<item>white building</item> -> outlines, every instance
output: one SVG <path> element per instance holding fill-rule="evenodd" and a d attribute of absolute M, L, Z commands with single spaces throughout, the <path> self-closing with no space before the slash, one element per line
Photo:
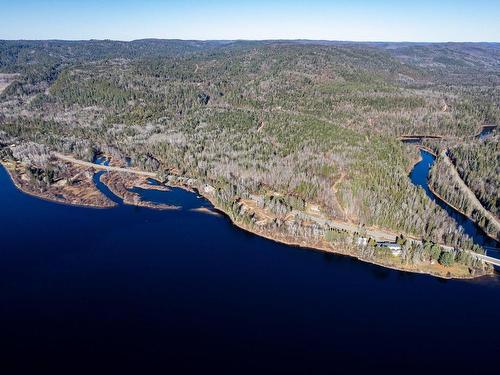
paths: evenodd
<path fill-rule="evenodd" d="M 377 247 L 381 247 L 388 248 L 391 252 L 393 255 L 397 256 L 401 255 L 402 251 L 401 245 L 398 244 L 393 242 L 379 242 L 378 244 L 377 242 Z"/>
<path fill-rule="evenodd" d="M 359 246 L 366 246 L 368 243 L 368 238 L 364 237 L 358 237 L 356 240 L 356 244 Z"/>

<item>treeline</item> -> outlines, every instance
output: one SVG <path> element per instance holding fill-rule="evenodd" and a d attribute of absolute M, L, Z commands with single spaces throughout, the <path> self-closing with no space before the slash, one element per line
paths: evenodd
<path fill-rule="evenodd" d="M 469 217 L 491 236 L 500 241 L 500 232 L 498 228 L 488 217 L 483 210 L 479 207 L 474 202 L 461 187 L 450 169 L 450 165 L 444 161 L 443 157 L 441 154 L 436 160 L 429 174 L 429 185 L 436 193 L 446 201 Z"/>
<path fill-rule="evenodd" d="M 483 141 L 477 140 L 461 144 L 454 147 L 450 148 L 448 153 L 463 180 L 485 207 L 491 212 L 498 217 L 500 216 L 500 139 L 498 134 L 494 134 Z"/>

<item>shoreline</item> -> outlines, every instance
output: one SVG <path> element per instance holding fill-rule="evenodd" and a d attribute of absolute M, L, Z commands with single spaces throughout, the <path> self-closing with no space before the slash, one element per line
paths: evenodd
<path fill-rule="evenodd" d="M 195 188 L 182 185 L 183 184 L 167 184 L 165 186 L 178 187 L 190 192 L 198 194 L 211 203 L 215 210 L 228 219 L 235 226 L 240 229 L 257 236 L 279 243 L 304 249 L 319 251 L 326 253 L 348 256 L 363 262 L 390 269 L 400 271 L 428 275 L 444 279 L 471 280 L 494 275 L 494 271 L 478 275 L 465 275 L 453 274 L 448 271 L 449 275 L 445 273 L 434 272 L 431 270 L 426 270 L 410 267 L 401 267 L 397 265 L 389 264 L 372 259 L 364 258 L 345 250 L 341 245 L 334 246 L 328 244 L 322 240 L 318 240 L 313 242 L 309 242 L 303 239 L 292 239 L 283 235 L 276 235 L 263 231 L 256 230 L 234 219 L 219 206 L 215 201 L 214 197 L 204 193 Z M 26 191 L 16 183 L 9 169 L 2 163 L 15 187 L 20 191 L 28 195 L 54 203 L 85 208 L 105 209 L 118 207 L 118 204 L 108 207 L 104 207 L 96 205 L 80 205 L 65 201 L 61 201 L 40 196 L 35 193 Z M 153 209 L 161 210 L 164 208 L 157 208 L 137 205 L 133 203 L 122 202 L 126 204 Z M 114 193 L 112 189 L 106 184 L 110 190 Z"/>
<path fill-rule="evenodd" d="M 198 192 L 202 196 L 210 202 L 216 210 L 222 213 L 232 224 L 240 229 L 257 236 L 262 237 L 275 242 L 307 250 L 320 251 L 320 252 L 345 256 L 367 263 L 381 267 L 403 272 L 414 273 L 436 277 L 447 280 L 455 279 L 458 280 L 470 280 L 493 276 L 495 272 L 474 276 L 474 275 L 465 276 L 453 275 L 448 276 L 430 271 L 422 270 L 415 268 L 404 268 L 388 264 L 371 259 L 363 258 L 349 252 L 343 251 L 338 251 L 340 249 L 319 244 L 323 241 L 318 241 L 312 244 L 305 241 L 284 239 L 275 237 L 271 234 L 261 231 L 257 231 L 235 220 L 219 206 L 208 197 Z"/>
<path fill-rule="evenodd" d="M 435 197 L 451 208 L 459 213 L 476 224 L 483 234 L 494 241 L 499 242 L 496 238 L 491 235 L 482 227 L 470 216 L 464 212 L 460 209 L 456 207 L 445 199 L 433 189 L 433 187 L 428 183 L 427 185 L 429 189 Z M 427 147 L 422 145 L 418 145 L 417 147 L 422 150 L 432 155 L 437 159 L 437 154 Z M 419 159 L 412 165 L 409 174 L 416 164 L 422 160 L 420 156 Z M 446 246 L 447 245 L 439 244 L 442 246 Z M 428 181 L 428 176 L 427 179 Z"/>
<path fill-rule="evenodd" d="M 454 205 L 449 202 L 445 199 L 438 193 L 434 190 L 430 183 L 428 182 L 427 186 L 432 193 L 437 198 L 447 205 L 477 225 L 481 232 L 489 238 L 499 243 L 499 240 L 490 234 L 481 226 L 479 224 L 476 220 Z M 426 152 L 430 153 L 432 155 L 437 159 L 437 155 L 431 150 L 425 146 L 419 145 L 418 147 Z M 492 213 L 486 210 L 488 213 L 494 217 Z M 427 178 L 429 182 L 429 175 Z"/>
<path fill-rule="evenodd" d="M 482 232 L 485 235 L 489 238 L 497 242 L 500 242 L 496 238 L 491 235 L 482 227 L 475 220 L 460 209 L 456 207 L 445 199 L 438 193 L 434 190 L 430 184 L 428 186 L 430 191 L 440 200 L 447 205 L 465 217 L 473 222 Z"/>
<path fill-rule="evenodd" d="M 115 185 L 111 183 L 106 183 L 100 179 L 104 176 L 100 176 L 99 180 L 117 197 L 121 199 L 123 205 L 133 206 L 153 209 L 156 210 L 169 210 L 173 211 L 181 209 L 181 207 L 177 206 L 162 204 L 157 204 L 152 202 L 140 200 L 136 201 L 130 199 L 126 194 L 127 190 L 123 193 L 117 189 Z M 153 188 L 150 190 L 158 190 L 157 188 Z M 115 172 L 106 172 L 109 173 L 117 173 Z"/>
<path fill-rule="evenodd" d="M 4 169 L 7 173 L 12 183 L 16 188 L 19 191 L 27 195 L 47 202 L 59 204 L 63 205 L 67 205 L 81 208 L 85 208 L 103 210 L 114 208 L 118 206 L 116 203 L 112 202 L 113 204 L 107 207 L 97 204 L 90 203 L 86 204 L 82 204 L 72 203 L 65 200 L 55 198 L 47 197 L 35 192 L 24 189 L 18 183 L 13 175 L 11 170 L 7 166 L 5 162 L 0 160 L 0 164 Z"/>

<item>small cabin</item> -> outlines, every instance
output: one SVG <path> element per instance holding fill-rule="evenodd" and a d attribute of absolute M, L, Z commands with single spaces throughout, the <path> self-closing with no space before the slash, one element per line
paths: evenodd
<path fill-rule="evenodd" d="M 377 242 L 377 247 L 382 247 L 387 248 L 390 250 L 393 255 L 397 256 L 401 255 L 402 249 L 400 244 L 393 242 L 379 242 L 378 244 Z"/>
<path fill-rule="evenodd" d="M 364 237 L 358 237 L 356 240 L 356 244 L 359 246 L 367 246 L 368 242 L 368 238 Z"/>

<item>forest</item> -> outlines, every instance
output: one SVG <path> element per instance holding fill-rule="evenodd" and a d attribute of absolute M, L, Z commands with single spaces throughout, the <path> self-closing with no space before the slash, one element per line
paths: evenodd
<path fill-rule="evenodd" d="M 449 149 L 449 154 L 459 173 L 468 186 L 472 189 L 475 195 L 488 210 L 498 217 L 500 216 L 500 200 L 498 194 L 500 190 L 500 138 L 496 132 L 483 141 L 475 142 L 467 142 Z"/>
<path fill-rule="evenodd" d="M 277 41 L 255 42 L 211 42 L 142 40 L 131 42 L 96 41 L 80 42 L 46 41 L 0 41 L 0 72 L 20 74 L 0 95 L 0 146 L 15 141 L 31 142 L 88 160 L 102 151 L 129 158 L 135 167 L 165 175 L 174 170 L 215 186 L 228 206 L 240 198 L 256 194 L 281 197 L 266 200 L 265 205 L 281 212 L 304 208 L 306 203 L 316 205 L 330 217 L 364 226 L 378 227 L 444 244 L 472 247 L 470 241 L 441 208 L 410 182 L 407 172 L 418 158 L 418 149 L 399 141 L 401 135 L 433 135 L 445 137 L 452 145 L 448 151 L 461 176 L 487 208 L 498 215 L 498 137 L 479 143 L 473 139 L 483 124 L 497 124 L 500 116 L 500 46 L 496 44 L 446 44 L 293 42 Z"/>

